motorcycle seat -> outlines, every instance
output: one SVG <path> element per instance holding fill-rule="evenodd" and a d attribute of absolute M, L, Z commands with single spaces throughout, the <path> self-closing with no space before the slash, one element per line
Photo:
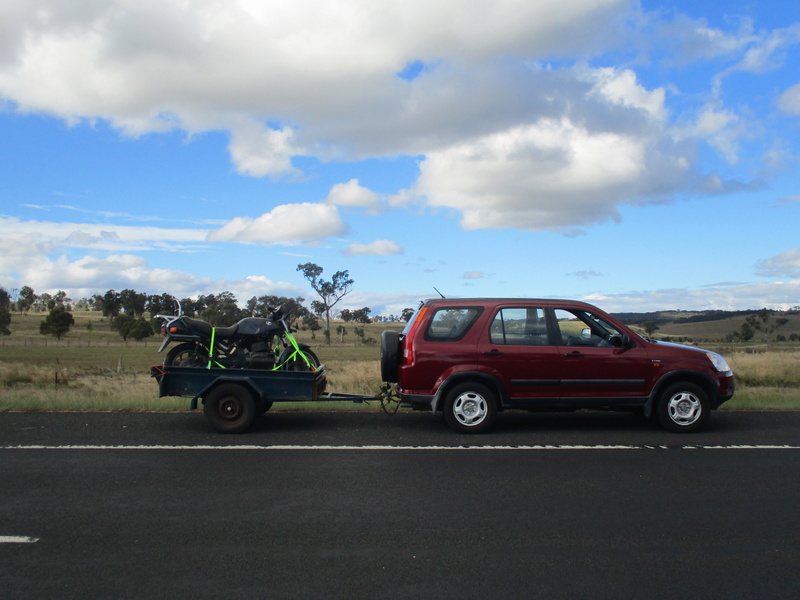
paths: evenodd
<path fill-rule="evenodd" d="M 204 335 L 211 336 L 213 327 L 210 323 L 201 320 L 188 317 L 183 317 L 186 323 L 199 332 Z M 229 337 L 235 334 L 238 327 L 238 323 L 228 327 L 216 328 L 216 336 L 225 337 Z"/>

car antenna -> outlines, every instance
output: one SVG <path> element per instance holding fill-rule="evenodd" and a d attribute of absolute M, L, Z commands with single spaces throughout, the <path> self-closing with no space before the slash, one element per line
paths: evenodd
<path fill-rule="evenodd" d="M 441 297 L 442 298 L 446 298 L 434 285 L 433 288 Z"/>

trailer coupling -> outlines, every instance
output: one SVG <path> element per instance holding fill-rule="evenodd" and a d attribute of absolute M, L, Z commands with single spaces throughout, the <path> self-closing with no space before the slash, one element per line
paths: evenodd
<path fill-rule="evenodd" d="M 388 383 L 383 383 L 378 394 L 371 396 L 356 395 L 333 392 L 328 392 L 321 395 L 320 398 L 325 398 L 333 400 L 338 399 L 351 401 L 355 403 L 364 403 L 369 405 L 370 402 L 379 402 L 380 407 L 386 414 L 393 415 L 397 412 L 400 406 L 400 399 L 397 395 L 393 385 Z"/>

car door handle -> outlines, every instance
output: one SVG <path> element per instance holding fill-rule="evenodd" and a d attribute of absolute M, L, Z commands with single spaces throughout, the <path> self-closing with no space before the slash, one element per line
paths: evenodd
<path fill-rule="evenodd" d="M 494 350 L 483 352 L 484 357 L 485 356 L 500 356 L 504 354 L 503 352 L 496 349 L 492 349 Z"/>
<path fill-rule="evenodd" d="M 574 352 L 564 354 L 564 357 L 571 358 L 580 358 L 585 356 L 586 355 L 578 351 L 572 351 Z"/>

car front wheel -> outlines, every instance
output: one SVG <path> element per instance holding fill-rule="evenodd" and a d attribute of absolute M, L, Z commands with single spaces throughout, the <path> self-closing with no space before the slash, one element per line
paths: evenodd
<path fill-rule="evenodd" d="M 494 422 L 496 415 L 496 402 L 495 395 L 486 385 L 471 382 L 457 385 L 447 394 L 444 409 L 445 421 L 450 428 L 461 433 L 480 433 L 486 431 Z"/>
<path fill-rule="evenodd" d="M 697 385 L 690 383 L 678 383 L 668 387 L 661 396 L 658 407 L 658 417 L 662 426 L 669 430 L 676 432 L 692 432 L 701 429 L 706 423 L 709 417 L 710 405 L 706 392 Z"/>

